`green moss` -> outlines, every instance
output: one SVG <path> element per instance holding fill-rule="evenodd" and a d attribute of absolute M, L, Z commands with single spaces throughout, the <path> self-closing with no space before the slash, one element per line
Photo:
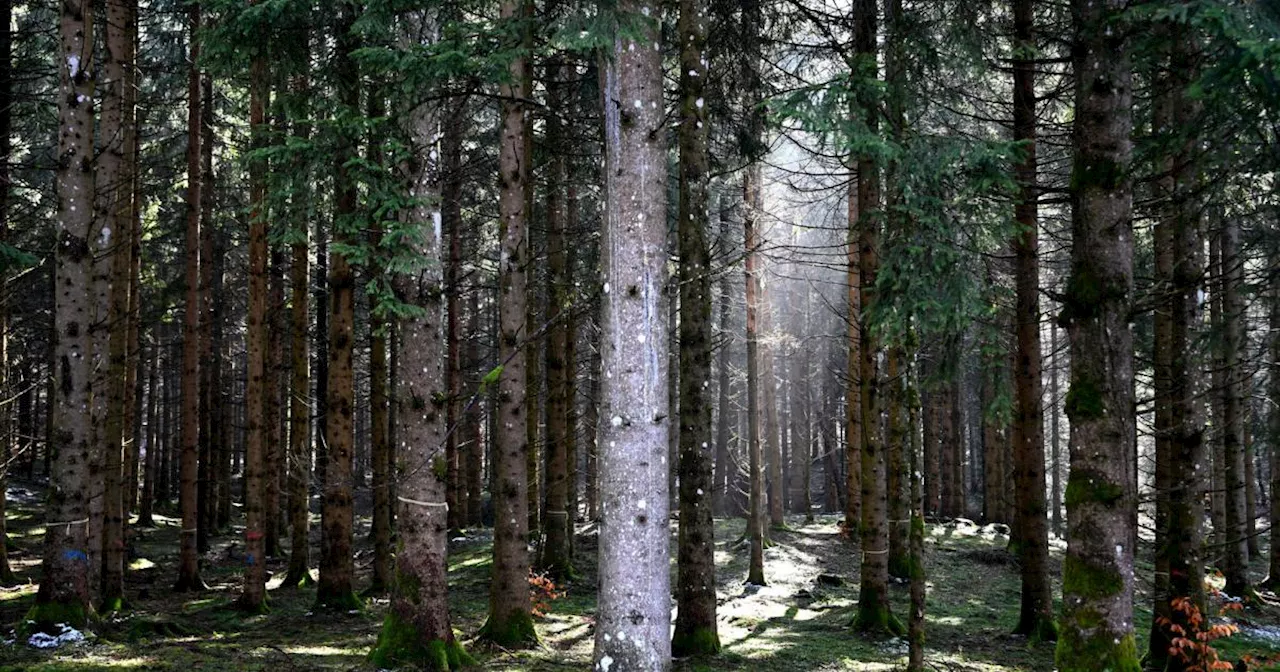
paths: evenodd
<path fill-rule="evenodd" d="M 717 631 L 714 627 L 699 627 L 688 630 L 676 629 L 672 641 L 672 654 L 676 657 L 684 657 L 698 655 L 713 655 L 720 652 L 721 646 Z"/>
<path fill-rule="evenodd" d="M 1065 409 L 1070 419 L 1074 421 L 1085 421 L 1098 419 L 1104 417 L 1106 409 L 1103 402 L 1101 389 L 1091 377 L 1081 375 L 1072 381 L 1065 399 Z"/>
<path fill-rule="evenodd" d="M 448 672 L 475 665 L 475 661 L 456 640 L 446 641 L 438 639 L 424 641 L 415 627 L 392 610 L 387 614 L 375 645 L 369 656 L 370 662 L 379 668 L 394 668 L 400 666 L 414 666 L 433 672 Z"/>
<path fill-rule="evenodd" d="M 324 594 L 317 594 L 315 606 L 315 610 L 332 611 L 353 611 L 351 610 L 363 611 L 365 607 L 363 600 L 352 591 L 348 592 L 335 594 L 328 593 Z"/>
<path fill-rule="evenodd" d="M 127 608 L 127 603 L 121 595 L 116 597 L 106 599 L 98 610 L 99 614 L 108 614 L 125 611 Z"/>
<path fill-rule="evenodd" d="M 908 553 L 904 552 L 903 553 L 891 554 L 887 560 L 889 575 L 894 578 L 903 579 L 911 578 L 912 574 L 913 563 Z"/>
<path fill-rule="evenodd" d="M 1117 594 L 1124 589 L 1123 579 L 1119 573 L 1108 569 L 1095 567 L 1068 552 L 1063 561 L 1063 596 L 1075 596 L 1088 600 L 1102 598 Z"/>
<path fill-rule="evenodd" d="M 1064 501 L 1069 511 L 1084 503 L 1099 503 L 1105 505 L 1111 505 L 1122 499 L 1124 495 L 1124 490 L 1123 486 L 1112 483 L 1102 475 L 1095 472 L 1082 469 L 1078 469 L 1071 472 L 1064 494 Z"/>
<path fill-rule="evenodd" d="M 85 627 L 93 613 L 80 603 L 49 602 L 37 602 L 28 611 L 19 627 L 19 634 L 24 636 L 37 632 L 44 632 L 54 634 L 60 633 L 61 629 L 55 626 L 62 624 L 79 629 Z"/>
<path fill-rule="evenodd" d="M 1114 637 L 1113 633 L 1102 631 L 1090 633 L 1087 637 L 1083 631 L 1075 631 L 1068 625 L 1064 624 L 1064 630 L 1056 648 L 1055 659 L 1059 672 L 1141 672 L 1141 663 L 1137 653 L 1134 635 L 1130 632 L 1119 638 Z"/>
<path fill-rule="evenodd" d="M 538 644 L 538 638 L 531 614 L 527 612 L 517 610 L 506 614 L 504 618 L 498 619 L 491 613 L 477 635 L 478 639 L 506 648 L 528 648 Z"/>
<path fill-rule="evenodd" d="M 447 463 L 444 457 L 439 454 L 432 459 L 432 472 L 439 481 L 445 481 L 447 477 Z"/>
<path fill-rule="evenodd" d="M 881 604 L 871 596 L 860 596 L 857 614 L 852 624 L 853 628 L 859 632 L 871 634 L 885 634 L 897 636 L 905 636 L 907 632 L 903 624 L 891 612 L 887 606 Z"/>

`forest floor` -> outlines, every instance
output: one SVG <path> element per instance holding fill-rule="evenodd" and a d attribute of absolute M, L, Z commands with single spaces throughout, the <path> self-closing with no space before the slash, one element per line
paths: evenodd
<path fill-rule="evenodd" d="M 156 528 L 136 530 L 135 551 L 126 586 L 130 611 L 106 617 L 92 626 L 86 641 L 50 650 L 35 649 L 15 639 L 10 628 L 20 620 L 34 599 L 43 532 L 40 494 L 34 487 L 11 484 L 8 500 L 12 563 L 25 584 L 0 592 L 0 671 L 175 670 L 269 670 L 276 672 L 315 670 L 374 670 L 365 657 L 376 638 L 387 603 L 385 597 L 371 597 L 365 610 L 338 614 L 313 613 L 314 590 L 279 587 L 286 559 L 271 560 L 270 612 L 249 617 L 230 608 L 239 588 L 238 528 L 216 539 L 204 559 L 203 576 L 210 590 L 199 594 L 176 594 L 168 590 L 176 567 L 179 520 L 158 515 Z M 907 646 L 899 639 L 867 640 L 848 627 L 857 601 L 858 552 L 840 536 L 837 516 L 819 516 L 813 523 L 788 518 L 790 529 L 771 532 L 773 545 L 765 551 L 767 587 L 744 587 L 747 552 L 737 542 L 745 527 L 740 519 L 716 520 L 721 656 L 677 661 L 676 671 L 751 670 L 761 672 L 901 669 Z M 963 520 L 928 526 L 926 547 L 928 579 L 927 668 L 950 671 L 1047 671 L 1053 669 L 1053 647 L 1008 634 L 1016 622 L 1019 599 L 1018 563 L 1005 550 L 1004 526 L 978 526 Z M 595 527 L 580 525 L 575 557 L 579 578 L 561 587 L 538 624 L 542 647 L 517 653 L 468 645 L 484 670 L 547 672 L 590 669 L 595 589 Z M 477 531 L 450 543 L 450 583 L 453 624 L 465 642 L 481 626 L 487 602 L 491 534 Z M 1234 617 L 1243 631 L 1218 645 L 1233 660 L 1248 655 L 1255 663 L 1249 670 L 1280 670 L 1280 606 L 1254 605 Z M 367 518 L 358 520 L 357 571 L 366 584 L 372 560 Z M 908 590 L 902 584 L 893 589 L 893 611 L 906 619 Z M 1149 609 L 1140 608 L 1135 621 L 1143 643 L 1150 621 Z M 1149 582 L 1139 579 L 1138 605 L 1148 604 Z M 1055 588 L 1063 544 L 1054 540 Z M 1150 577 L 1150 564 L 1140 563 L 1138 577 Z M 318 522 L 313 528 L 313 545 L 318 539 Z"/>

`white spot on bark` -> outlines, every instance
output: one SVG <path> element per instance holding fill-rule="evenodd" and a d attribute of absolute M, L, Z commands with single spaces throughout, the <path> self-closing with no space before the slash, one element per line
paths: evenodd
<path fill-rule="evenodd" d="M 700 98 L 696 99 L 695 104 L 696 107 L 700 109 L 704 107 L 705 103 L 704 99 L 700 97 Z"/>
<path fill-rule="evenodd" d="M 69 77 L 73 79 L 77 76 L 80 70 L 80 58 L 76 55 L 68 55 L 67 60 L 69 73 Z"/>
<path fill-rule="evenodd" d="M 613 660 L 610 656 L 606 655 L 601 658 L 599 663 L 599 667 L 602 672 L 609 672 L 611 666 L 613 662 Z M 606 641 L 609 637 L 606 633 Z"/>

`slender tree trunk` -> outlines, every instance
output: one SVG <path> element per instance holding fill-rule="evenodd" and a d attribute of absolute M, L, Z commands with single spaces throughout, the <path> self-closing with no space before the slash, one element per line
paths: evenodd
<path fill-rule="evenodd" d="M 324 436 L 327 449 L 326 471 L 322 512 L 322 539 L 319 578 L 316 601 L 317 607 L 345 611 L 361 603 L 354 593 L 352 469 L 354 441 L 354 384 L 352 358 L 354 343 L 354 273 L 341 247 L 337 247 L 330 260 L 328 283 L 328 380 Z M 347 164 L 355 155 L 358 139 L 351 135 L 343 139 L 334 159 L 334 214 L 333 237 L 335 247 L 354 243 L 358 193 Z M 360 82 L 358 69 L 352 53 L 358 46 L 354 30 L 357 8 L 351 0 L 341 3 L 335 33 L 336 48 L 334 57 L 339 101 L 347 110 L 359 110 Z"/>
<path fill-rule="evenodd" d="M 569 475 L 569 443 L 572 430 L 569 420 L 571 381 L 574 371 L 569 342 L 572 338 L 568 316 L 572 309 L 572 272 L 569 254 L 571 243 L 567 240 L 565 202 L 562 194 L 568 178 L 564 144 L 565 132 L 560 116 L 566 109 L 563 80 L 569 70 L 556 59 L 548 67 L 549 111 L 546 128 L 546 143 L 554 154 L 547 172 L 546 217 L 548 229 L 547 319 L 551 322 L 546 349 L 547 398 L 546 459 L 546 504 L 542 526 L 545 534 L 540 565 L 554 581 L 560 582 L 573 575 L 570 541 L 573 525 L 568 505 Z"/>
<path fill-rule="evenodd" d="M 1118 672 L 1137 672 L 1139 666 L 1134 637 L 1132 598 L 1134 578 L 1131 511 L 1136 504 L 1129 473 L 1134 431 L 1133 400 L 1133 354 L 1130 315 L 1132 284 L 1132 185 L 1129 179 L 1132 89 L 1126 30 L 1116 28 L 1124 13 L 1124 3 L 1073 0 L 1075 97 L 1071 274 L 1063 304 L 1071 345 L 1071 381 L 1066 406 L 1071 425 L 1069 481 L 1067 487 L 1068 548 L 1063 569 L 1063 609 L 1056 659 L 1060 672 L 1108 669 Z"/>
<path fill-rule="evenodd" d="M 913 509 L 911 497 L 911 476 L 908 472 L 910 459 L 908 439 L 909 423 L 905 382 L 908 375 L 906 357 L 902 348 L 894 347 L 888 353 L 886 379 L 889 387 L 887 397 L 886 427 L 888 433 L 886 450 L 889 551 L 887 562 L 889 575 L 899 579 L 911 579 L 910 536 L 910 519 Z"/>
<path fill-rule="evenodd" d="M 721 342 L 717 347 L 717 422 L 714 471 L 713 478 L 713 512 L 717 515 L 727 515 L 731 494 L 729 490 L 732 481 L 729 449 L 731 428 L 730 385 L 730 363 L 733 339 L 730 318 L 733 273 L 726 271 L 721 274 L 719 298 L 719 317 Z M 727 193 L 720 195 L 718 247 L 720 259 L 727 261 L 735 249 L 729 230 L 734 199 Z"/>
<path fill-rule="evenodd" d="M 667 243 L 667 153 L 664 134 L 652 132 L 662 126 L 662 60 L 657 22 L 644 22 L 640 36 L 617 36 L 602 68 L 605 140 L 606 212 L 602 245 L 606 284 L 602 346 L 605 377 L 603 384 L 604 423 L 600 445 L 602 517 L 599 541 L 599 581 L 594 653 L 595 668 L 660 672 L 671 669 L 670 597 L 667 457 L 672 419 L 668 387 L 669 315 L 666 266 Z M 660 7 L 646 0 L 622 0 L 616 9 L 625 16 L 659 16 Z"/>
<path fill-rule="evenodd" d="M 747 584 L 765 585 L 763 566 L 763 551 L 765 540 L 765 495 L 763 467 L 764 458 L 760 428 L 761 414 L 759 394 L 760 389 L 758 320 L 759 286 L 758 250 L 760 243 L 757 232 L 759 220 L 761 190 L 759 163 L 753 163 L 746 168 L 743 181 L 743 215 L 745 246 L 747 374 L 747 430 L 749 473 L 749 497 L 747 521 L 747 536 L 749 540 L 750 555 Z"/>
<path fill-rule="evenodd" d="M 0 0 L 0 102 L 0 246 L 9 245 L 9 191 L 11 187 L 9 164 L 11 152 L 12 86 L 11 58 L 12 54 L 12 0 Z M 0 585 L 11 585 L 15 578 L 9 563 L 7 547 L 8 539 L 5 521 L 5 501 L 7 497 L 7 479 L 12 463 L 12 451 L 15 444 L 11 432 L 13 428 L 11 408 L 6 402 L 0 410 L 0 458 L 4 463 L 0 468 Z M 8 344 L 9 317 L 8 296 L 8 269 L 0 277 L 0 400 L 8 401 L 12 394 L 10 359 Z"/>
<path fill-rule="evenodd" d="M 185 283 L 186 289 L 183 332 L 182 421 L 181 481 L 179 495 L 182 517 L 182 525 L 178 577 L 174 587 L 175 591 L 202 590 L 204 585 L 200 577 L 197 538 L 199 523 L 198 494 L 198 466 L 201 443 L 200 428 L 200 328 L 201 300 L 200 296 L 201 172 L 200 151 L 201 129 L 201 90 L 198 66 L 200 41 L 197 37 L 201 21 L 201 10 L 199 4 L 191 4 L 189 12 L 190 65 L 188 75 L 187 211 Z"/>
<path fill-rule="evenodd" d="M 1266 584 L 1273 589 L 1280 580 L 1280 527 L 1275 524 L 1280 518 L 1280 448 L 1280 409 L 1280 378 L 1280 284 L 1274 284 L 1270 293 L 1270 344 L 1269 381 L 1267 393 L 1270 406 L 1268 417 L 1268 427 L 1271 441 L 1270 462 L 1271 487 L 1270 492 L 1270 517 L 1271 527 L 1270 542 L 1269 575 Z"/>
<path fill-rule="evenodd" d="M 1162 176 L 1155 186 L 1162 201 L 1162 214 L 1155 227 L 1156 283 L 1163 299 L 1155 311 L 1154 340 L 1156 541 L 1155 545 L 1154 620 L 1147 653 L 1152 669 L 1183 671 L 1191 661 L 1182 656 L 1169 656 L 1172 639 L 1179 635 L 1175 625 L 1184 633 L 1193 630 L 1186 610 L 1173 608 L 1174 599 L 1188 599 L 1200 608 L 1204 607 L 1202 538 L 1203 488 L 1198 470 L 1206 458 L 1196 380 L 1197 342 L 1203 249 L 1198 199 L 1193 195 L 1198 187 L 1194 137 L 1184 137 L 1161 162 Z M 1158 91 L 1153 110 L 1153 131 L 1160 137 L 1176 138 L 1189 131 L 1198 115 L 1198 104 L 1187 95 L 1186 88 L 1195 76 L 1196 60 L 1192 38 L 1178 23 L 1170 22 L 1158 27 L 1170 45 L 1168 76 L 1157 81 Z"/>
<path fill-rule="evenodd" d="M 283 398 L 287 388 L 284 384 L 282 367 L 284 359 L 283 337 L 285 253 L 277 245 L 269 251 L 267 326 L 267 352 L 264 373 L 267 387 L 264 408 L 266 434 L 264 441 L 264 506 L 268 514 L 265 520 L 265 552 L 268 557 L 279 557 L 282 553 L 280 539 L 284 516 L 281 480 L 286 471 L 286 451 L 283 421 Z"/>
<path fill-rule="evenodd" d="M 306 161 L 299 161 L 293 177 L 296 191 L 292 203 L 292 235 L 290 275 L 291 293 L 290 320 L 290 348 L 291 370 L 289 414 L 289 457 L 288 500 L 291 534 L 289 564 L 283 586 L 306 586 L 314 582 L 310 573 L 310 530 L 311 438 L 311 366 L 309 345 L 311 273 L 310 260 L 310 232 L 312 221 L 311 175 Z M 307 65 L 294 79 L 294 93 L 300 106 L 300 118 L 306 119 L 311 109 L 309 99 L 311 91 L 310 71 Z M 311 53 L 310 23 L 313 17 L 308 13 L 306 23 L 308 32 L 301 45 L 300 62 L 309 64 Z M 300 142 L 306 143 L 311 137 L 311 124 L 304 122 L 294 124 L 293 131 Z"/>
<path fill-rule="evenodd" d="M 480 527 L 482 523 L 483 500 L 482 495 L 482 477 L 485 441 L 482 432 L 483 425 L 479 399 L 470 401 L 464 413 L 467 443 L 466 456 L 466 471 L 468 503 L 467 507 L 468 515 L 467 524 L 472 527 Z M 475 374 L 477 365 L 481 362 L 478 339 L 473 335 L 480 334 L 480 317 L 481 313 L 480 292 L 473 289 L 468 313 L 467 332 L 473 336 L 467 340 L 466 359 L 469 373 L 467 388 L 469 395 L 478 393 L 479 379 Z"/>
<path fill-rule="evenodd" d="M 679 528 L 677 562 L 677 614 L 671 648 L 675 656 L 716 653 L 720 647 L 716 621 L 715 541 L 712 514 L 713 495 L 711 442 L 712 410 L 709 398 L 712 342 L 711 259 L 706 233 L 708 222 L 708 121 L 703 101 L 707 68 L 703 61 L 707 36 L 706 9 L 703 0 L 681 0 L 677 30 L 680 50 L 680 95 L 678 239 L 679 333 Z"/>
<path fill-rule="evenodd" d="M 139 498 L 139 511 L 137 527 L 154 527 L 153 509 L 156 491 L 156 484 L 158 465 L 158 403 L 157 399 L 160 393 L 159 364 L 159 344 L 152 344 L 148 367 L 149 371 L 146 398 L 146 434 L 142 489 Z"/>
<path fill-rule="evenodd" d="M 908 672 L 924 672 L 923 662 L 925 633 L 924 628 L 926 600 L 926 582 L 924 550 L 925 516 L 922 494 L 920 411 L 921 407 L 916 389 L 917 376 L 915 371 L 908 371 L 906 375 L 909 388 L 905 394 L 908 417 L 907 421 L 909 464 L 909 510 L 910 518 L 909 545 L 910 569 L 910 608 L 908 624 Z"/>
<path fill-rule="evenodd" d="M 373 508 L 372 533 L 374 544 L 374 557 L 372 583 L 366 594 L 379 594 L 387 591 L 393 583 L 391 481 L 393 474 L 390 454 L 388 357 L 389 325 L 383 318 L 372 315 L 370 327 L 369 391 L 370 407 L 370 458 L 373 474 L 372 490 Z M 385 104 L 379 88 L 374 87 L 367 98 L 368 119 L 380 119 L 386 115 Z M 381 166 L 384 162 L 381 136 L 375 133 L 368 139 L 367 160 L 371 166 Z M 372 232 L 372 243 L 377 250 L 382 247 L 383 233 L 380 223 L 375 223 Z M 446 420 L 448 442 L 455 442 L 454 420 L 451 413 Z M 450 500 L 449 519 L 453 520 L 457 502 Z M 445 483 L 456 481 L 456 473 L 451 471 Z M 450 293 L 450 304 L 454 302 L 455 293 Z M 459 529 L 451 525 L 452 530 Z"/>
<path fill-rule="evenodd" d="M 525 421 L 527 388 L 525 339 L 529 338 L 533 325 L 527 323 L 528 208 L 524 185 L 530 177 L 524 103 L 527 62 L 520 56 L 509 62 L 509 81 L 500 86 L 502 123 L 499 157 L 499 241 L 500 251 L 498 317 L 499 322 L 498 377 L 494 451 L 495 486 L 493 492 L 495 521 L 492 580 L 490 585 L 489 614 L 480 637 L 507 648 L 534 645 L 538 639 L 532 621 L 527 579 L 530 563 L 528 552 L 529 530 L 529 454 L 532 450 Z M 520 43 L 528 41 L 526 0 L 503 0 L 500 8 L 501 20 L 508 26 L 523 21 Z"/>
<path fill-rule="evenodd" d="M 811 409 L 812 399 L 810 378 L 812 367 L 811 357 L 812 349 L 804 340 L 812 335 L 810 317 L 812 310 L 811 299 L 812 287 L 806 287 L 803 308 L 800 353 L 792 352 L 791 389 L 791 400 L 792 440 L 790 464 L 790 509 L 792 513 L 805 514 L 807 522 L 812 522 L 813 516 L 810 501 L 810 476 L 812 445 L 812 416 Z"/>
<path fill-rule="evenodd" d="M 761 355 L 763 369 L 760 382 L 763 388 L 764 444 L 766 459 L 767 476 L 766 480 L 769 524 L 773 528 L 785 527 L 784 510 L 785 492 L 783 474 L 783 456 L 780 444 L 780 427 L 778 411 L 777 379 L 775 373 L 776 352 L 769 337 L 773 331 L 773 309 L 767 292 L 761 283 L 759 300 L 762 309 L 761 329 L 765 334 L 767 340 Z M 764 212 L 762 195 L 755 203 L 760 213 Z"/>
<path fill-rule="evenodd" d="M 847 292 L 847 372 L 845 434 L 846 438 L 845 463 L 844 531 L 850 541 L 855 540 L 861 523 L 861 447 L 862 425 L 861 394 L 861 353 L 862 343 L 861 326 L 862 302 L 861 291 L 862 283 L 858 236 L 860 214 L 858 184 L 857 180 L 851 180 L 847 196 L 847 234 L 846 238 L 847 256 L 846 276 Z"/>
<path fill-rule="evenodd" d="M 598 322 L 594 320 L 587 330 L 595 344 L 589 357 L 588 390 L 584 416 L 585 479 L 585 491 L 588 520 L 597 522 L 600 518 L 599 484 L 598 471 L 600 418 L 599 414 L 601 386 L 601 352 L 598 343 Z"/>
<path fill-rule="evenodd" d="M 466 398 L 463 394 L 461 334 L 462 218 L 461 195 L 464 181 L 461 169 L 461 148 L 464 130 L 465 99 L 460 97 L 446 113 L 441 144 L 442 170 L 441 210 L 443 233 L 449 244 L 444 277 L 447 315 L 446 334 L 446 383 L 448 402 L 446 408 L 446 424 L 449 429 L 446 439 L 447 482 L 449 510 L 448 523 L 452 535 L 467 525 L 469 502 L 464 464 L 469 450 L 470 439 L 460 418 Z"/>
<path fill-rule="evenodd" d="M 246 323 L 247 374 L 244 399 L 246 426 L 243 491 L 245 518 L 244 587 L 237 606 L 249 612 L 260 612 L 266 609 L 264 526 L 267 513 L 264 509 L 264 460 L 266 431 L 264 413 L 267 381 L 265 375 L 267 340 L 267 252 L 266 167 L 260 159 L 249 163 L 250 218 L 248 261 L 248 309 Z M 253 147 L 262 148 L 266 142 L 265 111 L 269 94 L 268 54 L 263 49 L 254 54 L 250 67 L 250 133 Z"/>
<path fill-rule="evenodd" d="M 1060 414 L 1060 396 L 1058 370 L 1059 351 L 1058 326 L 1055 320 L 1050 329 L 1050 385 L 1049 402 L 1051 410 L 1050 436 L 1052 469 L 1051 488 L 1051 503 L 1052 527 L 1055 534 L 1061 535 L 1063 531 L 1062 506 L 1061 461 L 1060 430 L 1059 426 Z"/>
<path fill-rule="evenodd" d="M 92 383 L 89 313 L 89 285 L 93 261 L 91 243 L 94 198 L 93 25 L 93 7 L 89 1 L 63 3 L 59 23 L 59 70 L 58 127 L 69 131 L 58 134 L 58 166 L 55 183 L 58 200 L 54 267 L 55 289 L 54 322 L 56 335 L 50 402 L 49 433 L 47 449 L 57 467 L 51 474 L 40 588 L 33 607 L 24 618 L 33 629 L 53 630 L 58 623 L 82 628 L 91 614 L 88 556 L 90 425 L 89 407 Z"/>
<path fill-rule="evenodd" d="M 859 606 L 855 624 L 859 630 L 901 632 L 902 626 L 890 613 L 888 587 L 888 562 L 889 544 L 886 458 L 879 420 L 882 412 L 878 363 L 881 354 L 879 344 L 864 321 L 860 346 L 861 436 L 860 468 L 861 472 L 861 571 Z M 860 298 L 863 317 L 871 313 L 877 299 L 875 287 L 879 261 L 879 232 L 878 213 L 880 196 L 879 167 L 873 156 L 858 156 L 859 256 Z M 857 0 L 854 7 L 858 75 L 870 78 L 876 77 L 877 0 Z M 859 100 L 864 121 L 872 133 L 877 129 L 877 112 L 872 100 Z M 851 434 L 850 444 L 858 439 Z"/>
<path fill-rule="evenodd" d="M 1015 400 L 1012 431 L 1015 504 L 1014 513 L 1021 573 L 1021 602 L 1019 620 L 1014 632 L 1045 640 L 1057 638 L 1053 622 L 1053 602 L 1049 578 L 1048 528 L 1045 501 L 1045 472 L 1043 442 L 1043 402 L 1040 329 L 1036 133 L 1034 53 L 1035 49 L 1034 0 L 1014 0 L 1016 50 L 1021 56 L 1014 63 L 1014 140 L 1023 143 L 1023 159 L 1015 170 L 1021 193 L 1015 205 L 1015 217 L 1020 228 L 1014 237 L 1016 310 L 1014 320 L 1017 345 L 1013 369 Z"/>
<path fill-rule="evenodd" d="M 1249 557 L 1247 545 L 1246 500 L 1246 481 L 1242 394 L 1244 327 L 1244 304 L 1240 294 L 1243 283 L 1243 261 L 1240 250 L 1240 232 L 1238 220 L 1228 216 L 1222 221 L 1221 244 L 1221 272 L 1223 287 L 1223 364 L 1225 380 L 1222 415 L 1226 528 L 1223 570 L 1226 579 L 1225 592 L 1233 596 L 1248 596 L 1253 590 L 1248 573 Z"/>

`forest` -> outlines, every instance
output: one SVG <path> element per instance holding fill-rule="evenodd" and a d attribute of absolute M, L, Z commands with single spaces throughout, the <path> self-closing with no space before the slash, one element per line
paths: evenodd
<path fill-rule="evenodd" d="M 0 0 L 0 507 L 0 670 L 425 670 L 1138 672 L 1280 671 L 1280 146 L 1280 1 L 1235 0 Z"/>

